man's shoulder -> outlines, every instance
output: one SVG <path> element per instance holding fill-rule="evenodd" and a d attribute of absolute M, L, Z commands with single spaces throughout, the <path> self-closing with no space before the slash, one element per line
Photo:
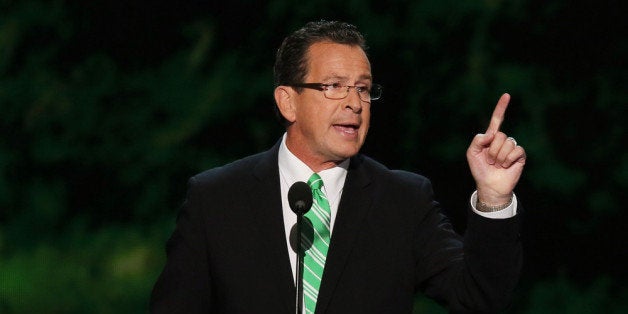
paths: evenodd
<path fill-rule="evenodd" d="M 374 179 L 380 181 L 396 186 L 399 185 L 408 186 L 412 186 L 428 184 L 430 183 L 429 179 L 422 175 L 411 171 L 396 169 L 391 169 L 379 162 L 365 155 L 359 155 L 356 159 L 357 163 Z"/>
<path fill-rule="evenodd" d="M 228 182 L 233 183 L 241 182 L 242 181 L 253 175 L 259 165 L 272 156 L 268 155 L 273 153 L 270 150 L 252 155 L 230 162 L 226 164 L 205 170 L 191 177 L 191 180 L 199 184 L 224 184 Z"/>

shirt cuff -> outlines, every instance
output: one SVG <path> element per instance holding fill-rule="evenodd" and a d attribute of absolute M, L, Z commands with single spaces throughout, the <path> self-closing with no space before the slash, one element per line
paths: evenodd
<path fill-rule="evenodd" d="M 511 204 L 507 207 L 501 210 L 492 212 L 482 212 L 476 209 L 477 197 L 477 191 L 474 191 L 471 196 L 470 203 L 472 210 L 477 214 L 484 217 L 494 219 L 505 219 L 510 218 L 515 216 L 517 212 L 517 199 L 515 194 L 513 192 L 513 196 Z"/>

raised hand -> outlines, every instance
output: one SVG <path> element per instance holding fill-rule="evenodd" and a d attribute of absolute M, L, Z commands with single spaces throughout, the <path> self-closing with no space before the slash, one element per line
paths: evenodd
<path fill-rule="evenodd" d="M 526 160 L 525 150 L 517 144 L 515 140 L 499 130 L 510 100 L 510 95 L 505 93 L 500 98 L 493 112 L 489 126 L 484 134 L 477 134 L 472 141 L 466 154 L 470 169 L 476 183 L 479 201 L 490 206 L 496 206 L 508 203 L 512 196 L 512 192 L 520 177 Z"/>

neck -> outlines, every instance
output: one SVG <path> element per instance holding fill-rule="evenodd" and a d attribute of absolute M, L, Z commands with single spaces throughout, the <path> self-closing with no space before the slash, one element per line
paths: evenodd
<path fill-rule="evenodd" d="M 288 136 L 286 139 L 286 146 L 290 152 L 294 155 L 306 165 L 313 171 L 317 173 L 337 166 L 344 161 L 343 159 L 339 160 L 332 160 L 323 158 L 315 154 L 308 151 L 301 149 L 306 145 L 301 145 L 292 139 Z"/>

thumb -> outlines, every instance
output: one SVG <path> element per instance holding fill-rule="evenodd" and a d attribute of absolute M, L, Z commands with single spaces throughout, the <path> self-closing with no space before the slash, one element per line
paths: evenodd
<path fill-rule="evenodd" d="M 477 153 L 481 152 L 483 148 L 490 146 L 490 145 L 494 138 L 495 134 L 491 132 L 487 133 L 483 133 L 485 134 L 480 133 L 475 136 L 469 148 L 470 151 Z"/>

